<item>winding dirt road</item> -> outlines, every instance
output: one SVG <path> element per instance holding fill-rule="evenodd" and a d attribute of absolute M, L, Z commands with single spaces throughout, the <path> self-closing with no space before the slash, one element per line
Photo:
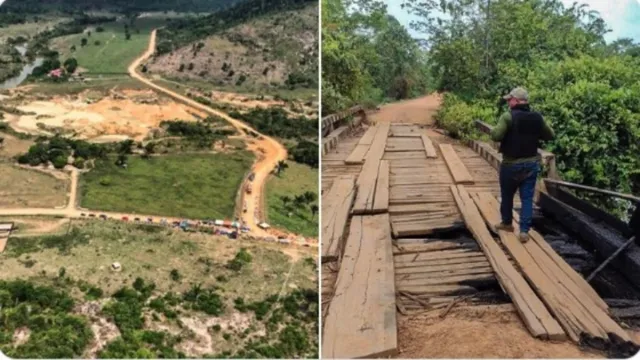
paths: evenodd
<path fill-rule="evenodd" d="M 243 216 L 243 222 L 251 228 L 251 233 L 260 236 L 268 236 L 269 234 L 258 227 L 264 213 L 262 201 L 265 185 L 271 172 L 280 160 L 287 160 L 287 152 L 283 145 L 272 138 L 260 133 L 244 123 L 227 115 L 227 114 L 199 103 L 189 98 L 154 83 L 138 72 L 138 68 L 155 53 L 157 30 L 152 30 L 148 50 L 130 65 L 128 71 L 130 75 L 148 86 L 173 98 L 187 105 L 226 120 L 242 134 L 254 132 L 260 135 L 259 139 L 255 139 L 249 147 L 257 155 L 257 160 L 252 170 L 255 175 L 252 185 L 252 193 L 247 195 L 244 191 L 246 183 L 242 185 L 242 204 L 246 204 L 247 211 Z"/>
<path fill-rule="evenodd" d="M 251 228 L 250 235 L 261 237 L 272 236 L 269 232 L 263 230 L 257 226 L 263 220 L 263 204 L 265 184 L 270 174 L 280 160 L 287 160 L 287 152 L 284 146 L 272 138 L 262 134 L 246 124 L 229 116 L 225 113 L 218 111 L 154 83 L 139 73 L 137 69 L 154 54 L 156 46 L 156 29 L 152 33 L 147 51 L 130 65 L 128 69 L 129 75 L 152 88 L 194 108 L 224 119 L 240 132 L 248 143 L 248 148 L 255 153 L 257 159 L 252 169 L 255 175 L 253 181 L 246 180 L 241 187 L 242 193 L 241 205 L 245 205 L 247 210 L 243 215 L 243 222 Z M 144 221 L 148 218 L 153 218 L 156 223 L 159 218 L 165 218 L 168 222 L 179 221 L 183 219 L 155 215 L 133 214 L 87 210 L 78 208 L 77 203 L 78 173 L 77 169 L 71 168 L 71 184 L 67 206 L 56 208 L 34 208 L 12 209 L 0 209 L 0 216 L 26 216 L 35 215 L 58 216 L 73 218 L 81 218 L 85 214 L 103 214 L 114 219 L 121 219 L 127 216 L 131 222 L 136 217 Z M 244 189 L 248 182 L 252 184 L 252 193 L 247 195 Z M 258 133 L 258 138 L 253 138 L 246 135 L 250 132 Z"/>

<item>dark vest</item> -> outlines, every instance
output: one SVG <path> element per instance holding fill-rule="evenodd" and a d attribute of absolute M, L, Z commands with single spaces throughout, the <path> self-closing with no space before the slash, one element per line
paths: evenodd
<path fill-rule="evenodd" d="M 536 111 L 531 111 L 527 105 L 521 105 L 511 110 L 511 123 L 500 145 L 500 152 L 506 157 L 513 159 L 534 157 L 537 156 L 537 151 L 542 134 L 544 122 L 542 115 Z"/>

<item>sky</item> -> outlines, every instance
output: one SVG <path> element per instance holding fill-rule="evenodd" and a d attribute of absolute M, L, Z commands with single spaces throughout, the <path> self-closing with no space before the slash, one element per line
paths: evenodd
<path fill-rule="evenodd" d="M 586 3 L 592 9 L 598 11 L 605 22 L 612 31 L 605 36 L 605 40 L 612 41 L 621 37 L 628 37 L 633 38 L 636 42 L 640 42 L 640 0 L 575 0 L 579 3 Z M 384 0 L 387 4 L 389 13 L 394 16 L 403 24 L 408 27 L 411 21 L 416 19 L 401 8 L 401 1 L 395 0 Z M 574 0 L 561 0 L 567 8 L 573 4 Z M 417 38 L 424 37 L 419 33 L 417 33 L 410 29 L 410 33 Z"/>

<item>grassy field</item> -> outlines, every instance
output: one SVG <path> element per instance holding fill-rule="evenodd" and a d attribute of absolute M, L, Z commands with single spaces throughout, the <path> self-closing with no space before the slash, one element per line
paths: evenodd
<path fill-rule="evenodd" d="M 58 23 L 67 20 L 63 18 L 45 18 L 38 22 L 27 22 L 23 24 L 16 24 L 4 27 L 2 29 L 0 32 L 0 43 L 2 43 L 10 37 L 17 38 L 15 37 L 21 36 L 27 38 L 33 37 L 35 35 L 45 30 L 53 28 Z"/>
<path fill-rule="evenodd" d="M 289 167 L 278 176 L 272 176 L 267 185 L 267 215 L 270 225 L 288 230 L 305 236 L 314 237 L 318 237 L 318 214 L 313 215 L 308 205 L 302 209 L 296 209 L 292 212 L 286 209 L 282 199 L 283 196 L 293 197 L 302 194 L 307 191 L 311 191 L 318 196 L 318 170 L 305 165 L 289 161 L 288 164 Z M 318 204 L 317 199 L 314 204 Z"/>
<path fill-rule="evenodd" d="M 296 339 L 305 349 L 282 354 L 286 357 L 309 357 L 317 354 L 317 286 L 316 252 L 307 248 L 290 249 L 296 256 L 285 255 L 278 244 L 236 241 L 221 237 L 148 226 L 98 220 L 94 221 L 74 221 L 68 232 L 49 236 L 10 238 L 4 253 L 0 254 L 0 265 L 3 269 L 0 279 L 8 281 L 18 279 L 42 286 L 49 286 L 70 295 L 76 303 L 74 314 L 90 323 L 104 347 L 88 345 L 74 357 L 95 358 L 101 349 L 109 351 L 99 357 L 116 358 L 134 358 L 143 356 L 118 352 L 123 342 L 133 349 L 145 349 L 146 358 L 174 358 L 167 349 L 183 352 L 186 356 L 200 358 L 208 356 L 219 358 L 263 344 L 277 344 L 292 328 L 303 333 L 303 339 Z M 239 305 L 252 303 L 264 305 L 269 297 L 277 300 L 275 305 L 267 305 L 265 315 L 258 316 L 257 310 Z M 298 291 L 313 297 L 308 308 L 303 298 L 291 303 L 291 296 Z M 1 349 L 15 351 L 10 337 L 3 336 Z M 201 301 L 188 300 L 186 293 L 199 288 Z M 0 328 L 3 335 L 15 333 L 10 324 L 4 323 Z M 242 266 L 235 268 L 229 265 L 243 253 Z M 126 327 L 132 336 L 120 338 L 117 328 L 121 332 Z M 121 271 L 112 271 L 111 266 L 115 261 L 121 264 Z M 282 344 L 276 347 L 281 351 L 291 348 Z M 114 293 L 123 288 L 128 290 L 115 297 Z M 156 347 L 158 336 L 163 347 Z M 121 299 L 133 293 L 135 298 Z M 246 358 L 259 357 L 246 354 Z M 206 311 L 217 309 L 215 314 Z"/>
<path fill-rule="evenodd" d="M 94 78 L 91 80 L 83 82 L 73 82 L 65 83 L 62 85 L 58 83 L 34 83 L 29 91 L 30 93 L 35 94 L 48 95 L 52 96 L 59 95 L 73 95 L 78 94 L 86 90 L 94 90 L 107 93 L 109 90 L 117 87 L 118 89 L 141 90 L 149 89 L 148 87 L 139 81 L 127 76 L 114 77 Z"/>
<path fill-rule="evenodd" d="M 96 32 L 95 28 L 91 28 L 91 37 L 86 34 L 76 34 L 53 39 L 51 43 L 51 48 L 60 52 L 62 60 L 73 56 L 77 59 L 79 67 L 85 69 L 90 73 L 126 73 L 130 63 L 144 52 L 148 46 L 150 33 L 153 28 L 166 24 L 166 18 L 158 16 L 136 19 L 135 27 L 139 32 L 130 27 L 131 39 L 126 41 L 125 34 L 125 23 L 120 21 L 101 25 L 105 32 Z M 81 47 L 81 38 L 86 38 L 88 42 L 87 46 Z M 70 51 L 73 45 L 77 48 L 75 52 Z M 100 42 L 96 46 L 96 41 Z"/>
<path fill-rule="evenodd" d="M 7 162 L 0 161 L 0 208 L 12 208 L 35 207 L 51 208 L 66 205 L 69 183 L 65 181 L 57 179 L 52 176 L 34 170 L 30 170 L 19 168 Z"/>
<path fill-rule="evenodd" d="M 253 153 L 243 151 L 230 154 L 194 155 L 172 155 L 156 157 L 146 160 L 134 156 L 129 157 L 128 169 L 123 169 L 114 165 L 115 159 L 99 161 L 95 169 L 81 176 L 80 183 L 81 205 L 85 208 L 110 211 L 133 212 L 143 214 L 205 219 L 221 219 L 233 217 L 237 192 L 245 174 L 249 171 L 253 160 Z"/>

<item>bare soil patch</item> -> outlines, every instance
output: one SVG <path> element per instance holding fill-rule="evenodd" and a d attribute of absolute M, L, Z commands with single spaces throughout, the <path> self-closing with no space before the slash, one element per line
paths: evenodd
<path fill-rule="evenodd" d="M 438 316 L 443 310 L 435 310 L 423 315 L 409 316 L 402 316 L 398 318 L 399 346 L 400 351 L 397 358 L 582 358 L 603 358 L 602 354 L 582 351 L 572 342 L 553 342 L 534 339 L 524 326 L 512 304 L 507 305 L 468 306 L 453 308 L 443 320 Z"/>
<path fill-rule="evenodd" d="M 45 100 L 27 101 L 16 108 L 29 115 L 5 115 L 12 127 L 18 131 L 34 134 L 46 134 L 50 135 L 57 130 L 73 135 L 81 139 L 104 139 L 109 136 L 119 136 L 119 140 L 125 137 L 140 141 L 146 138 L 151 130 L 158 127 L 162 121 L 178 119 L 196 121 L 194 114 L 205 117 L 189 107 L 156 95 L 152 90 L 142 91 L 126 90 L 119 92 L 112 91 L 110 96 L 103 97 L 101 93 L 86 91 L 76 96 L 55 96 Z"/>

